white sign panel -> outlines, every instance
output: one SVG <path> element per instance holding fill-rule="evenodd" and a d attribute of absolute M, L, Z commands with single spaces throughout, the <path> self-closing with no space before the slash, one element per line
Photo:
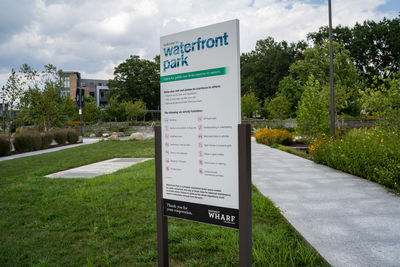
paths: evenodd
<path fill-rule="evenodd" d="M 164 215 L 177 217 L 230 227 L 238 228 L 238 208 L 239 204 L 238 191 L 238 132 L 237 127 L 240 122 L 240 74 L 239 37 L 239 20 L 233 20 L 209 26 L 161 37 L 160 66 L 161 79 L 161 111 L 162 127 L 163 195 Z"/>

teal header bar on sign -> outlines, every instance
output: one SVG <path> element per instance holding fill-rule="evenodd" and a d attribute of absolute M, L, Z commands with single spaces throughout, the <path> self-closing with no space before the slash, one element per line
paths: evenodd
<path fill-rule="evenodd" d="M 227 74 L 227 69 L 226 67 L 223 67 L 219 68 L 209 69 L 198 71 L 190 72 L 177 74 L 173 75 L 161 76 L 160 78 L 160 82 L 162 83 L 178 81 L 192 79 L 202 78 L 216 76 L 223 75 Z"/>

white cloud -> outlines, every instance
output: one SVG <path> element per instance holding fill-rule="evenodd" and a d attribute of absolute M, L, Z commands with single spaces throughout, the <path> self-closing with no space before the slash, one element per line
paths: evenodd
<path fill-rule="evenodd" d="M 112 78 L 113 68 L 132 54 L 151 59 L 159 52 L 159 36 L 236 18 L 240 19 L 241 49 L 243 53 L 254 49 L 256 41 L 271 36 L 278 40 L 297 41 L 306 38 L 307 33 L 318 30 L 319 26 L 328 25 L 327 1 L 317 1 L 325 4 L 315 4 L 307 0 L 239 0 L 223 1 L 207 0 L 199 1 L 177 0 L 81 0 L 53 0 L 37 0 L 27 1 L 26 8 L 7 0 L 2 13 L 13 12 L 20 16 L 3 16 L 2 22 L 7 28 L 2 27 L 0 34 L 0 87 L 1 77 L 13 67 L 17 69 L 23 63 L 27 63 L 37 68 L 47 63 L 51 63 L 62 69 L 80 71 L 83 77 L 100 78 Z M 367 19 L 379 20 L 390 15 L 377 11 L 378 6 L 384 4 L 386 0 L 333 0 L 333 23 L 352 26 L 357 21 L 361 22 Z"/>

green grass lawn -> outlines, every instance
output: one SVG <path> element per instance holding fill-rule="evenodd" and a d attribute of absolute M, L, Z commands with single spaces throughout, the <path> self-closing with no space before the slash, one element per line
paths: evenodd
<path fill-rule="evenodd" d="M 58 171 L 115 157 L 154 157 L 154 141 L 115 141 L 98 143 L 35 156 L 0 162 L 0 266 L 157 266 L 157 249 L 156 230 L 154 160 L 142 163 L 109 175 L 105 175 L 92 179 L 47 179 L 42 176 Z M 302 238 L 286 221 L 272 203 L 253 188 L 253 258 L 254 266 L 327 266 L 327 264 Z M 169 218 L 169 254 L 171 266 L 238 266 L 238 230 Z"/>

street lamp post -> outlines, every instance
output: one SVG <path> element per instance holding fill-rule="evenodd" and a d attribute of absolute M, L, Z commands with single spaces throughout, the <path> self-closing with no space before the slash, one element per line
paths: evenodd
<path fill-rule="evenodd" d="M 330 133 L 331 137 L 335 137 L 335 111 L 334 92 L 334 80 L 333 59 L 333 55 L 332 34 L 332 17 L 331 4 L 331 0 L 328 0 L 329 18 L 329 38 L 330 58 Z"/>

